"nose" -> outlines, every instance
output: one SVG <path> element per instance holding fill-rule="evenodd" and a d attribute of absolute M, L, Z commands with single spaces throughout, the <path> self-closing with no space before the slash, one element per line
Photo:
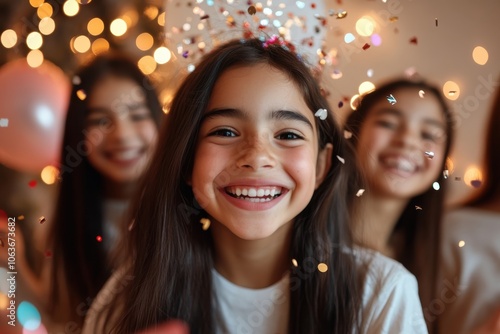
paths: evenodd
<path fill-rule="evenodd" d="M 255 171 L 264 168 L 273 168 L 276 164 L 276 157 L 271 142 L 263 136 L 255 136 L 244 141 L 239 149 L 239 151 L 236 162 L 237 168 L 250 169 Z"/>
<path fill-rule="evenodd" d="M 133 136 L 134 130 L 133 123 L 129 121 L 127 117 L 116 117 L 112 125 L 110 136 L 113 140 L 120 141 L 125 141 L 132 136 Z"/>
<path fill-rule="evenodd" d="M 399 130 L 396 139 L 397 144 L 403 147 L 412 149 L 415 148 L 419 148 L 421 144 L 421 140 L 419 130 L 414 128 L 410 126 L 402 126 Z"/>

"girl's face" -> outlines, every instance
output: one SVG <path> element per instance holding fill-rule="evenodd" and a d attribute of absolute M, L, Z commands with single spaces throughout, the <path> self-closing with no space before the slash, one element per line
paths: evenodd
<path fill-rule="evenodd" d="M 146 103 L 146 99 L 142 90 L 133 80 L 110 76 L 96 84 L 93 88 L 88 101 L 89 112 L 87 118 L 87 123 L 85 131 L 89 162 L 107 179 L 119 183 L 126 183 L 136 181 L 142 174 L 152 154 L 156 142 L 157 128 Z"/>
<path fill-rule="evenodd" d="M 404 199 L 409 199 L 426 191 L 437 178 L 442 171 L 442 165 L 445 158 L 446 132 L 446 123 L 444 113 L 436 97 L 431 94 L 426 94 L 423 99 L 419 97 L 417 88 L 404 88 L 391 92 L 397 101 L 394 105 L 383 99 L 373 105 L 361 127 L 357 147 L 357 155 L 361 165 L 368 179 L 370 190 L 375 196 L 385 196 Z"/>
<path fill-rule="evenodd" d="M 213 232 L 217 231 L 246 240 L 254 240 L 266 238 L 285 226 L 285 230 L 291 227 L 291 222 L 308 204 L 316 187 L 320 184 L 329 167 L 332 147 L 328 145 L 322 152 L 318 153 L 318 137 L 314 116 L 302 97 L 302 93 L 284 73 L 267 65 L 250 66 L 227 69 L 220 77 L 215 86 L 200 128 L 192 176 L 190 183 L 197 200 L 203 208 L 211 217 Z"/>

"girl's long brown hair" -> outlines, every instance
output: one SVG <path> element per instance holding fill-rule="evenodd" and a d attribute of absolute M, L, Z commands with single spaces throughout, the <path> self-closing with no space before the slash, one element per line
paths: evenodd
<path fill-rule="evenodd" d="M 215 328 L 211 273 L 214 264 L 211 231 L 203 231 L 198 220 L 206 214 L 194 199 L 193 191 L 186 181 L 191 173 L 200 123 L 217 79 L 227 69 L 237 66 L 249 66 L 265 63 L 285 73 L 300 89 L 311 112 L 329 107 L 309 69 L 298 57 L 284 45 L 266 45 L 259 39 L 230 41 L 208 54 L 182 84 L 174 98 L 166 125 L 161 131 L 158 147 L 141 194 L 135 200 L 133 214 L 134 226 L 131 232 L 129 255 L 133 262 L 130 274 L 135 277 L 128 289 L 109 306 L 110 318 L 119 319 L 112 328 L 107 328 L 105 332 L 132 333 L 170 319 L 181 319 L 189 325 L 191 333 L 213 333 Z M 295 219 L 290 253 L 290 333 L 352 333 L 358 327 L 362 293 L 353 256 L 348 250 L 352 245 L 348 209 L 356 197 L 358 178 L 352 153 L 330 112 L 325 121 L 316 118 L 321 149 L 329 142 L 334 146 L 332 166 L 325 179 L 315 192 L 309 204 Z M 329 270 L 322 274 L 314 268 L 321 262 L 327 263 Z M 299 268 L 292 267 L 292 258 L 297 260 Z M 337 156 L 344 158 L 345 164 L 341 163 Z M 112 310 L 124 310 L 117 315 Z"/>

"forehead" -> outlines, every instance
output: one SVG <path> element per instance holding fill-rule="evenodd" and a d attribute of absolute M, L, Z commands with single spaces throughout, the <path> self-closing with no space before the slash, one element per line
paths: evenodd
<path fill-rule="evenodd" d="M 430 92 L 425 94 L 421 98 L 419 95 L 420 88 L 415 87 L 399 88 L 385 95 L 392 95 L 396 100 L 395 104 L 390 103 L 387 98 L 383 97 L 375 103 L 368 113 L 368 117 L 372 117 L 380 115 L 389 114 L 399 115 L 403 118 L 409 120 L 421 121 L 426 120 L 433 120 L 436 124 L 440 124 L 444 127 L 446 123 L 445 113 L 441 104 L 436 96 Z"/>
<path fill-rule="evenodd" d="M 108 106 L 120 104 L 127 104 L 145 101 L 145 95 L 142 89 L 134 80 L 124 77 L 108 76 L 100 80 L 92 87 L 88 102 L 89 107 L 95 107 Z"/>

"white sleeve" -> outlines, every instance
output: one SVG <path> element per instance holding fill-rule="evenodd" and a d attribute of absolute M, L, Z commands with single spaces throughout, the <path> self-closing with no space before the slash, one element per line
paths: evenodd
<path fill-rule="evenodd" d="M 366 277 L 363 296 L 363 306 L 362 333 L 372 334 L 391 334 L 396 333 L 413 334 L 424 334 L 428 333 L 418 293 L 418 286 L 416 278 L 400 264 L 388 258 L 378 255 L 376 260 L 372 261 Z"/>

